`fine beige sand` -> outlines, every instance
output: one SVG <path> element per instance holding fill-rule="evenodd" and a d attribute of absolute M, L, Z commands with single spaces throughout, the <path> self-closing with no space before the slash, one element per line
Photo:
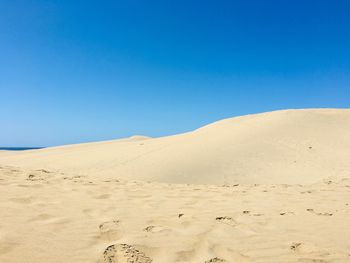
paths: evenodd
<path fill-rule="evenodd" d="M 100 263 L 131 262 L 137 263 L 178 262 L 350 262 L 350 110 L 317 109 L 313 110 L 286 110 L 227 119 L 206 126 L 189 133 L 159 138 L 137 136 L 120 140 L 73 145 L 21 152 L 0 151 L 0 262 L 31 262 L 35 263 L 62 262 L 87 262 Z"/>

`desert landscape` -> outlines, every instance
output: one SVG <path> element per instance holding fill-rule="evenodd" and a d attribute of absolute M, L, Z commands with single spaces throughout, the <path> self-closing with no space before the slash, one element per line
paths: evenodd
<path fill-rule="evenodd" d="M 0 262 L 9 263 L 63 263 L 106 263 L 127 262 L 131 263 L 192 262 L 200 263 L 219 262 L 280 262 L 350 262 L 350 109 L 310 109 L 306 110 L 284 110 L 231 118 L 213 123 L 188 133 L 158 138 L 139 136 L 116 140 L 63 146 L 27 151 L 0 151 Z"/>

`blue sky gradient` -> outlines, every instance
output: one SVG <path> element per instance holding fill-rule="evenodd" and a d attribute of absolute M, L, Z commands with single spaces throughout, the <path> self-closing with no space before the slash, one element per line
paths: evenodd
<path fill-rule="evenodd" d="M 350 107 L 350 0 L 321 1 L 247 0 L 235 1 L 163 1 L 142 0 L 118 1 L 0 0 L 0 121 L 0 146 L 47 146 L 117 138 L 138 134 L 153 136 L 161 136 L 189 131 L 216 120 L 233 116 L 279 109 L 327 107 L 346 108 Z"/>

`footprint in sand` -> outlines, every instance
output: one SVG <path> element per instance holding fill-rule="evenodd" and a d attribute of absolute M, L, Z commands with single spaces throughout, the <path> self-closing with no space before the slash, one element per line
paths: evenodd
<path fill-rule="evenodd" d="M 126 244 L 116 244 L 110 246 L 106 248 L 99 262 L 100 263 L 151 263 L 152 259 L 147 256 L 141 251 L 140 251 L 133 246 Z"/>
<path fill-rule="evenodd" d="M 166 232 L 172 231 L 169 228 L 161 226 L 147 226 L 149 227 L 145 227 L 143 230 L 143 231 L 151 233 L 155 233 Z"/>
<path fill-rule="evenodd" d="M 119 239 L 121 236 L 120 225 L 120 221 L 118 220 L 114 220 L 112 221 L 108 221 L 103 223 L 99 225 L 100 234 L 102 239 L 109 241 L 111 241 Z"/>
<path fill-rule="evenodd" d="M 302 194 L 310 194 L 314 192 L 310 190 L 305 191 L 299 192 Z"/>
<path fill-rule="evenodd" d="M 256 229 L 255 231 L 249 224 L 243 224 L 235 220 L 231 217 L 223 216 L 219 217 L 216 217 L 216 221 L 220 222 L 221 223 L 225 224 L 240 230 L 240 231 L 244 231 L 245 233 L 252 234 L 256 233 Z"/>
<path fill-rule="evenodd" d="M 282 212 L 278 213 L 282 216 L 287 215 L 294 215 L 294 212 L 287 211 L 286 212 Z"/>
<path fill-rule="evenodd" d="M 302 243 L 296 242 L 294 243 L 290 246 L 290 248 L 291 250 L 296 251 L 297 251 L 299 247 L 300 247 Z"/>
<path fill-rule="evenodd" d="M 28 174 L 27 179 L 29 181 L 45 181 L 50 178 L 50 174 L 51 172 L 47 170 L 43 169 L 41 169 L 33 171 Z"/>
<path fill-rule="evenodd" d="M 27 178 L 28 181 L 42 181 L 45 179 L 40 176 L 35 174 L 34 174 L 29 174 Z"/>
<path fill-rule="evenodd" d="M 251 211 L 247 210 L 244 210 L 242 213 L 246 215 L 255 216 L 262 216 L 265 214 L 260 213 L 256 213 L 252 214 Z"/>
<path fill-rule="evenodd" d="M 218 221 L 231 226 L 237 226 L 237 222 L 231 217 L 224 216 L 220 217 L 216 217 L 216 221 Z"/>
<path fill-rule="evenodd" d="M 163 227 L 159 226 L 155 226 L 151 225 L 153 226 L 149 226 L 143 229 L 143 230 L 147 232 L 156 233 L 161 232 L 166 230 L 168 230 Z"/>
<path fill-rule="evenodd" d="M 36 172 L 47 173 L 52 173 L 49 171 L 44 169 L 40 169 L 35 171 L 38 171 Z"/>
<path fill-rule="evenodd" d="M 210 259 L 204 262 L 207 263 L 222 262 L 227 262 L 225 260 L 217 257 Z"/>
<path fill-rule="evenodd" d="M 333 214 L 332 213 L 324 212 L 315 212 L 314 209 L 307 209 L 308 212 L 315 214 L 319 216 L 332 216 Z"/>

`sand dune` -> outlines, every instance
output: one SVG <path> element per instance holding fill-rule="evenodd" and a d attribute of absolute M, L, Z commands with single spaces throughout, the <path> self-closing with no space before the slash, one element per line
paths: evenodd
<path fill-rule="evenodd" d="M 184 263 L 212 263 L 216 262 L 235 263 L 350 262 L 350 110 L 298 110 L 278 111 L 223 120 L 188 133 L 160 138 L 137 136 L 119 140 L 65 146 L 22 152 L 0 152 L 0 262 L 13 263 Z"/>
<path fill-rule="evenodd" d="M 161 138 L 133 137 L 126 139 L 111 141 L 64 146 L 26 152 L 10 153 L 0 153 L 1 163 L 36 169 L 44 168 L 58 171 L 94 175 L 111 178 L 116 177 L 132 180 L 140 180 L 173 183 L 228 184 L 243 183 L 311 183 L 330 176 L 342 176 L 350 170 L 350 110 L 317 109 L 315 110 L 289 110 L 251 115 L 223 120 L 206 126 L 192 132 Z"/>

